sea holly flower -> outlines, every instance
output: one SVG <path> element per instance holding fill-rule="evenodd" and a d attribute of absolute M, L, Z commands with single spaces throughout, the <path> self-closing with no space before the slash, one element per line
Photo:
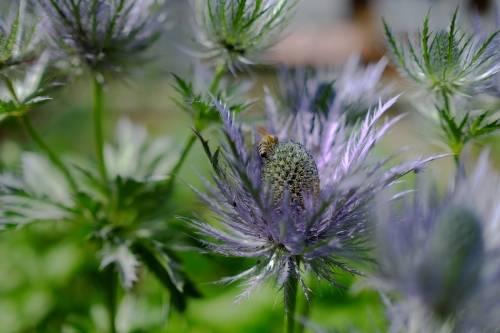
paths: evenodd
<path fill-rule="evenodd" d="M 377 192 L 391 185 L 407 173 L 421 168 L 433 158 L 413 161 L 384 170 L 387 160 L 372 164 L 367 163 L 368 154 L 375 144 L 398 119 L 390 120 L 377 129 L 376 123 L 397 99 L 393 99 L 385 103 L 381 103 L 367 115 L 363 122 L 350 131 L 346 129 L 345 118 L 332 113 L 324 116 L 322 127 L 316 127 L 315 131 L 304 133 L 303 129 L 311 127 L 316 118 L 307 118 L 310 112 L 301 111 L 298 115 L 285 115 L 287 121 L 273 122 L 259 143 L 248 146 L 240 126 L 235 121 L 230 111 L 222 105 L 216 104 L 225 123 L 224 132 L 228 142 L 213 153 L 206 140 L 200 137 L 214 169 L 214 185 L 207 184 L 208 194 L 200 193 L 202 200 L 208 205 L 218 221 L 217 227 L 196 218 L 190 220 L 199 231 L 203 242 L 209 250 L 227 256 L 257 258 L 257 262 L 251 269 L 224 281 L 245 280 L 246 287 L 245 295 L 264 281 L 273 280 L 284 292 L 286 311 L 292 317 L 295 304 L 295 294 L 299 284 L 308 295 L 304 275 L 309 272 L 336 285 L 335 273 L 339 270 L 358 273 L 351 263 L 359 263 L 367 259 L 367 240 L 370 230 L 367 220 L 367 206 Z"/>
<path fill-rule="evenodd" d="M 468 93 L 473 88 L 482 84 L 500 71 L 500 65 L 494 55 L 487 51 L 497 36 L 498 31 L 491 34 L 485 39 L 459 31 L 457 24 L 458 8 L 454 13 L 448 31 L 431 32 L 429 25 L 429 13 L 425 18 L 422 30 L 416 43 L 408 39 L 405 43 L 399 43 L 386 22 L 384 20 L 384 27 L 392 54 L 403 73 L 416 83 L 432 91 L 442 94 Z"/>
<path fill-rule="evenodd" d="M 72 0 L 67 1 L 57 0 L 42 0 L 41 3 L 46 12 L 50 22 L 50 29 L 54 40 L 67 55 L 75 56 L 94 72 L 105 73 L 109 72 L 122 73 L 126 68 L 139 62 L 141 54 L 146 50 L 158 39 L 160 32 L 159 26 L 162 17 L 153 12 L 160 3 L 155 0 Z"/>
<path fill-rule="evenodd" d="M 498 266 L 499 258 L 498 224 L 500 215 L 498 203 L 500 184 L 500 177 L 489 169 L 487 154 L 483 154 L 474 171 L 470 176 L 460 178 L 441 200 L 432 190 L 418 190 L 413 201 L 408 200 L 400 209 L 388 209 L 388 205 L 379 205 L 377 217 L 377 256 L 380 269 L 373 281 L 383 292 L 397 292 L 402 298 L 394 303 L 386 295 L 386 300 L 390 306 L 390 313 L 394 332 L 411 328 L 414 332 L 442 331 L 465 332 L 492 332 L 498 329 L 500 309 L 498 298 L 500 294 L 500 283 Z"/>
<path fill-rule="evenodd" d="M 28 224 L 49 221 L 66 221 L 72 223 L 87 223 L 91 232 L 89 237 L 99 248 L 98 253 L 101 259 L 101 269 L 112 267 L 118 271 L 123 287 L 127 289 L 131 288 L 137 281 L 139 267 L 144 266 L 169 290 L 173 306 L 182 311 L 186 306 L 186 297 L 199 297 L 199 293 L 184 272 L 175 251 L 171 245 L 179 242 L 165 227 L 163 218 L 168 207 L 168 176 L 176 160 L 177 154 L 173 151 L 172 142 L 169 138 L 150 139 L 145 129 L 124 119 L 118 126 L 115 142 L 107 146 L 105 152 L 109 172 L 107 184 L 103 183 L 95 166 L 75 159 L 70 170 L 72 177 L 77 183 L 78 193 L 74 193 L 66 177 L 50 160 L 35 154 L 25 154 L 23 158 L 22 175 L 4 174 L 0 176 L 0 229 L 21 227 Z"/>
<path fill-rule="evenodd" d="M 261 53 L 274 44 L 277 36 L 282 31 L 290 17 L 290 13 L 296 1 L 274 0 L 237 0 L 233 1 L 221 0 L 196 1 L 197 17 L 196 41 L 202 48 L 203 56 L 216 62 L 221 59 L 224 65 L 233 70 L 240 64 L 252 64 Z"/>

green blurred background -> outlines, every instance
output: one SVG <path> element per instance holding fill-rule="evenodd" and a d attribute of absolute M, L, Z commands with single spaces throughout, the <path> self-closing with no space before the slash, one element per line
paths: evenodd
<path fill-rule="evenodd" d="M 86 239 L 89 231 L 79 225 L 46 223 L 30 226 L 18 231 L 0 233 L 0 333 L 43 332 L 107 332 L 107 314 L 100 290 L 102 282 L 98 273 L 99 263 L 95 255 L 96 250 Z M 190 303 L 186 314 L 180 315 L 169 308 L 167 293 L 149 273 L 141 270 L 141 282 L 128 293 L 122 292 L 117 320 L 119 332 L 282 332 L 282 298 L 272 285 L 267 285 L 239 303 L 234 302 L 241 289 L 238 285 L 223 286 L 215 283 L 220 278 L 232 275 L 251 265 L 250 261 L 224 258 L 185 251 L 182 258 L 189 276 L 199 285 L 205 297 Z M 425 1 L 393 1 L 302 0 L 297 9 L 297 14 L 285 39 L 266 56 L 271 62 L 298 65 L 340 66 L 352 52 L 360 52 L 365 62 L 375 61 L 385 53 L 379 25 L 381 14 L 399 30 L 415 29 L 431 2 Z M 155 60 L 126 82 L 113 82 L 107 87 L 106 134 L 111 139 L 117 119 L 125 117 L 146 126 L 154 136 L 169 134 L 180 148 L 190 133 L 190 119 L 171 101 L 174 96 L 170 72 L 188 76 L 193 63 L 178 47 L 189 35 L 190 10 L 185 1 L 169 1 L 170 12 L 165 36 L 155 51 Z M 32 113 L 33 122 L 49 143 L 58 151 L 65 154 L 72 151 L 93 158 L 90 84 L 83 75 L 55 95 L 54 100 Z M 359 280 L 340 274 L 345 289 L 336 289 L 317 281 L 310 281 L 315 292 L 309 319 L 331 331 L 385 332 L 387 326 L 384 309 L 377 293 L 366 291 L 354 292 L 350 287 Z M 393 129 L 376 150 L 377 154 L 387 154 L 405 147 L 412 147 L 402 157 L 420 156 L 444 151 L 432 141 L 438 141 L 438 131 L 403 99 L 394 112 L 409 112 L 408 116 Z M 13 119 L 0 126 L 0 169 L 11 170 L 18 167 L 22 150 L 37 150 L 19 128 Z M 188 215 L 195 211 L 204 213 L 195 195 L 183 182 L 179 182 L 173 197 L 175 210 L 165 223 L 174 224 L 183 233 L 183 227 L 172 215 Z M 258 99 L 251 108 L 252 118 L 263 111 L 262 95 L 264 84 L 276 89 L 274 66 L 258 67 L 252 74 L 243 73 L 255 83 L 248 97 Z M 185 182 L 201 187 L 200 175 L 209 175 L 209 166 L 198 145 L 191 153 L 180 178 Z M 469 8 L 473 1 L 433 1 L 435 22 L 445 24 L 453 8 L 459 3 Z M 453 171 L 451 158 L 434 163 L 429 172 L 444 186 Z M 491 139 L 482 143 L 490 146 L 496 166 L 500 161 L 500 139 Z M 474 1 L 486 17 L 492 16 L 492 8 L 487 1 Z M 398 80 L 393 70 L 388 69 L 387 80 Z M 472 147 L 471 154 L 477 154 L 479 147 Z"/>

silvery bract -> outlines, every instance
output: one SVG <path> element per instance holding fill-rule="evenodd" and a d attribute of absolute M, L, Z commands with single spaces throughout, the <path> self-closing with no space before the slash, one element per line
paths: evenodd
<path fill-rule="evenodd" d="M 398 332 L 408 330 L 414 332 L 493 332 L 500 326 L 500 306 L 498 302 L 500 291 L 499 249 L 500 207 L 497 202 L 500 195 L 500 177 L 489 169 L 487 154 L 483 154 L 473 173 L 465 178 L 459 178 L 457 184 L 440 200 L 435 192 L 423 189 L 415 194 L 415 200 L 390 211 L 384 203 L 378 207 L 377 250 L 380 270 L 375 284 L 383 291 L 399 293 L 402 298 L 393 305 L 386 296 L 387 303 L 390 304 L 391 332 Z"/>

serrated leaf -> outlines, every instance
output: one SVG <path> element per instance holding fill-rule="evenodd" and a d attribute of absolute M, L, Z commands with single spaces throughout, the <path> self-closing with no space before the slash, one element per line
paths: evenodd
<path fill-rule="evenodd" d="M 106 244 L 101 253 L 101 260 L 100 269 L 102 270 L 112 265 L 116 267 L 120 275 L 122 284 L 125 289 L 131 289 L 138 278 L 137 271 L 139 265 L 139 261 L 128 246 L 125 244 L 116 245 Z"/>

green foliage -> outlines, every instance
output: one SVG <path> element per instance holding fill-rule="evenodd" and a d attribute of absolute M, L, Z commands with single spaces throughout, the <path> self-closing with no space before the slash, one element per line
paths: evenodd
<path fill-rule="evenodd" d="M 129 290 L 137 280 L 137 271 L 141 263 L 151 270 L 154 274 L 170 292 L 172 303 L 180 311 L 185 310 L 186 302 L 185 297 L 199 297 L 198 292 L 183 271 L 173 250 L 165 244 L 176 244 L 177 238 L 169 234 L 169 230 L 165 226 L 165 217 L 169 215 L 168 194 L 168 180 L 166 176 L 177 155 L 171 152 L 171 141 L 163 137 L 154 141 L 149 140 L 145 130 L 126 121 L 122 121 L 118 127 L 116 143 L 107 147 L 106 154 L 109 180 L 104 184 L 95 166 L 76 161 L 72 163 L 71 175 L 77 182 L 78 193 L 74 193 L 64 174 L 48 160 L 38 155 L 30 154 L 24 157 L 22 178 L 7 174 L 0 176 L 0 202 L 3 208 L 0 212 L 0 228 L 18 227 L 27 224 L 48 221 L 66 221 L 70 223 L 83 223 L 88 225 L 90 239 L 100 248 L 101 268 L 112 267 L 120 273 L 122 285 Z"/>
<path fill-rule="evenodd" d="M 447 107 L 439 109 L 440 121 L 440 125 L 445 137 L 447 143 L 453 153 L 459 155 L 465 145 L 469 142 L 492 134 L 499 130 L 500 130 L 500 119 L 491 119 L 492 112 L 484 111 L 477 113 L 471 111 L 466 113 L 461 119 L 457 116 L 453 115 Z"/>

